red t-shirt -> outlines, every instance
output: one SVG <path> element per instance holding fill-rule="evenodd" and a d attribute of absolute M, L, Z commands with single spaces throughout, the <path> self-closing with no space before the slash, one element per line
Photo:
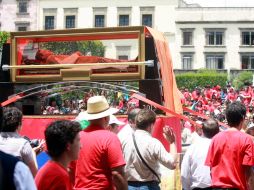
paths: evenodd
<path fill-rule="evenodd" d="M 39 190 L 72 190 L 72 186 L 71 184 L 69 175 L 67 171 L 64 167 L 53 161 L 48 161 L 38 172 L 35 178 L 35 182 L 38 189 Z"/>
<path fill-rule="evenodd" d="M 247 92 L 245 91 L 241 93 L 243 96 L 244 100 L 244 104 L 248 106 L 248 104 L 249 104 L 251 100 L 251 96 L 250 92 Z"/>
<path fill-rule="evenodd" d="M 113 190 L 114 188 L 112 181 L 111 169 L 114 168 L 126 165 L 124 160 L 120 142 L 118 138 L 115 134 L 100 127 L 96 126 L 90 126 L 85 130 L 80 133 L 82 147 L 80 151 L 79 157 L 76 163 L 75 182 L 74 188 L 100 189 L 109 190 Z"/>
<path fill-rule="evenodd" d="M 186 92 L 186 90 L 183 94 L 185 99 L 190 98 L 191 98 L 191 96 L 190 92 Z"/>
<path fill-rule="evenodd" d="M 228 92 L 227 97 L 228 100 L 232 101 L 236 100 L 236 96 L 234 92 Z"/>
<path fill-rule="evenodd" d="M 200 96 L 201 95 L 198 95 L 196 90 L 195 90 L 192 92 L 192 96 L 193 100 L 197 101 Z"/>
<path fill-rule="evenodd" d="M 238 131 L 231 131 L 229 130 L 221 132 L 214 137 L 213 137 L 208 153 L 205 164 L 211 168 L 212 185 L 213 187 L 228 188 L 238 188 L 241 190 L 246 190 L 247 188 L 245 175 L 244 166 L 254 166 L 254 151 L 253 142 L 250 136 L 242 132 Z"/>
<path fill-rule="evenodd" d="M 211 99 L 213 94 L 213 90 L 211 89 L 208 89 L 204 90 L 205 97 L 209 99 Z"/>

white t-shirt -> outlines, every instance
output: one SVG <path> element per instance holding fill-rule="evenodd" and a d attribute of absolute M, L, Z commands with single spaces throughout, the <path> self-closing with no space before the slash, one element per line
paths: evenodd
<path fill-rule="evenodd" d="M 187 151 L 184 156 L 183 159 L 181 166 L 181 173 L 182 185 L 185 190 L 190 190 L 196 187 L 199 188 L 205 188 L 210 186 L 211 184 L 210 168 L 207 166 L 205 166 L 205 161 L 211 141 L 212 140 L 204 137 L 199 137 L 187 150 Z"/>
<path fill-rule="evenodd" d="M 29 169 L 23 162 L 19 161 L 16 165 L 14 169 L 14 182 L 16 189 L 17 190 L 36 190 L 37 188 L 35 184 L 34 179 Z"/>
<path fill-rule="evenodd" d="M 33 160 L 33 151 L 31 146 L 27 140 L 21 137 L 18 133 L 14 132 L 1 132 L 0 135 L 0 150 L 6 153 L 14 156 L 19 158 L 20 159 L 25 163 L 27 163 L 31 160 Z"/>

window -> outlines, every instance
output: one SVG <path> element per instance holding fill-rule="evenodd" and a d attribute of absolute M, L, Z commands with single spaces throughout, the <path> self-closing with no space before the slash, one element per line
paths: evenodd
<path fill-rule="evenodd" d="M 76 28 L 77 26 L 77 22 L 78 8 L 64 8 L 64 24 L 65 28 Z"/>
<path fill-rule="evenodd" d="M 95 7 L 94 9 L 93 7 L 94 23 L 94 27 L 106 27 L 106 23 L 107 7 Z"/>
<path fill-rule="evenodd" d="M 28 31 L 30 27 L 30 22 L 22 21 L 16 21 L 15 24 L 15 31 Z"/>
<path fill-rule="evenodd" d="M 54 29 L 54 21 L 55 17 L 53 16 L 45 16 L 45 30 L 49 30 Z"/>
<path fill-rule="evenodd" d="M 68 28 L 75 28 L 75 15 L 69 15 L 67 16 L 66 17 L 66 22 L 65 27 Z"/>
<path fill-rule="evenodd" d="M 155 11 L 155 7 L 151 7 L 153 6 L 149 7 L 140 7 L 141 23 L 140 21 L 141 25 L 146 26 L 153 27 L 154 23 L 153 22 L 153 16 Z"/>
<path fill-rule="evenodd" d="M 131 48 L 130 46 L 116 46 L 116 57 L 121 60 L 128 60 L 130 56 Z"/>
<path fill-rule="evenodd" d="M 224 55 L 214 55 L 210 54 L 212 55 L 206 55 L 206 68 L 209 69 L 224 69 Z"/>
<path fill-rule="evenodd" d="M 242 31 L 242 45 L 250 45 L 250 46 L 254 45 L 254 31 Z"/>
<path fill-rule="evenodd" d="M 192 45 L 192 36 L 193 34 L 192 33 L 194 32 L 190 31 L 183 31 L 183 45 Z"/>
<path fill-rule="evenodd" d="M 118 26 L 130 26 L 131 24 L 131 19 L 132 7 L 117 7 L 117 16 L 118 20 L 117 23 L 118 21 Z"/>
<path fill-rule="evenodd" d="M 143 26 L 147 26 L 152 27 L 152 14 L 143 14 L 142 17 L 142 24 Z"/>
<path fill-rule="evenodd" d="M 243 54 L 245 55 L 241 55 L 241 63 L 242 69 L 254 69 L 254 54 Z"/>
<path fill-rule="evenodd" d="M 18 26 L 18 29 L 16 30 L 21 31 L 27 31 L 27 27 L 25 26 Z"/>
<path fill-rule="evenodd" d="M 55 8 L 44 8 L 43 11 L 43 19 L 44 17 L 43 24 L 44 30 L 48 30 L 55 29 L 57 22 L 56 24 L 57 18 L 57 9 Z"/>
<path fill-rule="evenodd" d="M 95 27 L 104 27 L 105 25 L 105 16 L 103 15 L 95 15 Z"/>
<path fill-rule="evenodd" d="M 19 1 L 18 3 L 18 7 L 19 13 L 27 13 L 27 3 L 29 2 L 25 1 Z"/>
<path fill-rule="evenodd" d="M 128 60 L 128 55 L 119 55 L 118 58 L 120 60 Z"/>
<path fill-rule="evenodd" d="M 222 31 L 207 31 L 206 34 L 206 44 L 209 45 L 223 45 L 224 42 L 223 41 L 224 32 Z"/>
<path fill-rule="evenodd" d="M 182 69 L 184 70 L 188 70 L 192 69 L 192 54 L 183 54 L 182 57 Z"/>
<path fill-rule="evenodd" d="M 119 15 L 119 26 L 129 26 L 129 15 Z"/>

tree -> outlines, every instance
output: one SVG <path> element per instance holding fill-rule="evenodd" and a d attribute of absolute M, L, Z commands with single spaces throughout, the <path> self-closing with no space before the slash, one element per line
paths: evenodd
<path fill-rule="evenodd" d="M 245 86 L 251 85 L 252 83 L 253 73 L 248 71 L 244 71 L 240 73 L 233 81 L 233 85 L 236 89 L 240 89 Z"/>
<path fill-rule="evenodd" d="M 1 31 L 0 32 L 0 51 L 2 48 L 3 44 L 7 42 L 10 37 L 10 33 L 9 32 Z"/>
<path fill-rule="evenodd" d="M 105 45 L 104 47 L 101 41 L 85 41 L 83 42 L 78 42 L 78 45 L 81 50 L 82 48 L 82 52 L 83 50 L 85 54 L 90 53 L 91 53 L 91 55 L 97 56 L 104 57 L 105 49 Z"/>
<path fill-rule="evenodd" d="M 47 49 L 53 52 L 55 53 L 53 54 L 71 54 L 77 51 L 79 51 L 83 54 L 85 55 L 90 54 L 94 56 L 97 56 L 104 57 L 105 50 L 105 46 L 103 45 L 101 41 L 81 41 L 77 42 L 73 41 L 67 41 L 65 42 L 50 42 L 40 43 L 39 48 L 42 49 Z"/>

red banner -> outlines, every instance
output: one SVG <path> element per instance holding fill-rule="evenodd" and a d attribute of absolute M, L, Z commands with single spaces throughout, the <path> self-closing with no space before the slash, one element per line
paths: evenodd
<path fill-rule="evenodd" d="M 52 122 L 56 120 L 65 119 L 74 119 L 74 117 L 59 117 L 55 118 L 41 117 L 35 117 L 33 118 L 24 116 L 22 123 L 21 135 L 26 136 L 32 139 L 44 139 L 44 132 L 47 126 Z M 158 117 L 155 124 L 152 135 L 156 138 L 161 141 L 167 150 L 169 149 L 169 145 L 163 135 L 163 128 L 166 124 L 167 125 L 173 128 L 176 134 L 178 152 L 182 151 L 181 150 L 181 128 L 180 123 L 178 118 L 174 117 Z M 120 121 L 127 123 L 127 117 L 125 116 L 121 116 L 117 117 Z M 120 129 L 124 127 L 120 126 Z"/>

